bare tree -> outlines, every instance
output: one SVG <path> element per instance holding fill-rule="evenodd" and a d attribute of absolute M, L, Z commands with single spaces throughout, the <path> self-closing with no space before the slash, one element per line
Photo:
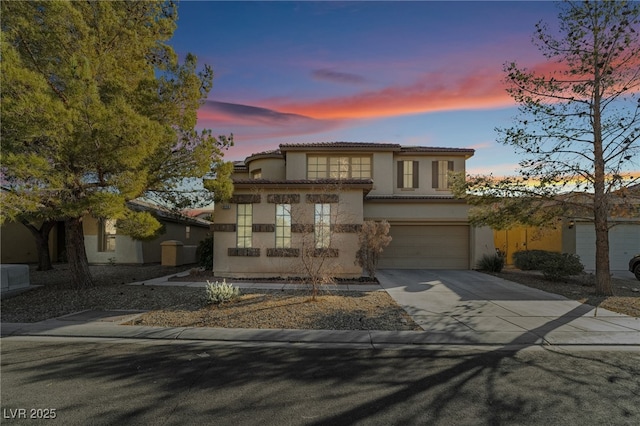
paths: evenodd
<path fill-rule="evenodd" d="M 381 254 L 386 246 L 391 242 L 392 238 L 388 235 L 390 228 L 389 223 L 385 220 L 378 222 L 371 220 L 366 220 L 363 224 L 359 234 L 359 248 L 356 254 L 356 263 L 365 269 L 371 279 L 374 279 L 380 254 Z"/>

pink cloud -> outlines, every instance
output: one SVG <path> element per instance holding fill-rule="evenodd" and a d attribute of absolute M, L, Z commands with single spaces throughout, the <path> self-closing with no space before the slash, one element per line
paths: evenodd
<path fill-rule="evenodd" d="M 452 81 L 451 76 L 441 73 L 428 73 L 412 84 L 391 86 L 382 89 L 358 93 L 354 95 L 307 101 L 297 101 L 275 100 L 268 104 L 269 108 L 320 119 L 373 118 L 452 110 L 497 108 L 513 105 L 513 102 L 506 92 L 502 81 L 502 74 L 494 73 L 479 73 L 476 69 L 473 73 Z"/>

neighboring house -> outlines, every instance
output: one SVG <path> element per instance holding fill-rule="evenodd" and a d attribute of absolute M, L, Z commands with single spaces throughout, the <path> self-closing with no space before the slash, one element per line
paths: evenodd
<path fill-rule="evenodd" d="M 539 227 L 515 227 L 509 230 L 494 230 L 495 247 L 506 253 L 506 264 L 513 265 L 513 253 L 524 250 L 544 250 L 575 254 L 579 256 L 582 263 L 587 270 L 595 270 L 595 254 L 596 248 L 594 223 L 588 218 L 577 214 L 570 217 L 559 218 L 555 226 Z M 640 252 L 640 186 L 636 185 L 623 192 L 614 193 L 610 201 L 612 214 L 609 220 L 609 244 L 610 270 L 627 270 L 629 259 Z"/>
<path fill-rule="evenodd" d="M 132 264 L 159 263 L 161 259 L 161 242 L 169 240 L 177 240 L 182 242 L 185 246 L 196 245 L 210 233 L 210 222 L 205 220 L 177 215 L 169 210 L 142 201 L 136 200 L 128 203 L 130 208 L 137 210 L 145 210 L 150 212 L 162 223 L 164 230 L 163 234 L 149 241 L 139 241 L 117 233 L 116 220 L 104 219 L 98 219 L 88 215 L 83 218 L 83 224 L 85 247 L 89 263 L 117 263 Z M 37 263 L 38 259 L 34 237 L 21 223 L 7 223 L 2 225 L 1 236 L 1 263 Z M 58 261 L 65 261 L 64 224 L 59 222 L 51 232 L 49 240 L 51 258 L 53 262 Z"/>
<path fill-rule="evenodd" d="M 278 150 L 254 154 L 235 164 L 234 195 L 230 202 L 216 205 L 214 229 L 214 275 L 222 277 L 268 277 L 301 275 L 302 250 L 311 246 L 319 256 L 326 256 L 334 276 L 341 277 L 359 277 L 363 270 L 354 263 L 358 244 L 358 232 L 364 220 L 387 220 L 391 225 L 390 234 L 393 240 L 380 257 L 379 268 L 424 269 L 472 269 L 483 254 L 495 252 L 490 228 L 475 228 L 468 223 L 468 206 L 464 201 L 453 197 L 449 188 L 449 171 L 465 173 L 465 161 L 475 153 L 472 149 L 426 147 L 410 147 L 392 144 L 335 142 L 308 144 L 281 144 Z"/>

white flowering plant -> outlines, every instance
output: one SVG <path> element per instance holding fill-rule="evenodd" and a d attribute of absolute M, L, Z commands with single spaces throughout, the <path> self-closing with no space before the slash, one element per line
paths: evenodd
<path fill-rule="evenodd" d="M 240 289 L 236 287 L 231 284 L 226 283 L 226 280 L 223 279 L 222 283 L 217 281 L 212 283 L 207 280 L 206 291 L 206 299 L 207 303 L 212 304 L 220 304 L 225 302 L 230 301 L 240 296 Z"/>

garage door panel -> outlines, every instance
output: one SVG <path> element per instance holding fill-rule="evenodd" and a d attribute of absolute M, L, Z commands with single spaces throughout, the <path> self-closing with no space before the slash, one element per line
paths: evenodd
<path fill-rule="evenodd" d="M 404 225 L 392 224 L 390 234 L 393 239 L 380 257 L 379 268 L 422 269 L 469 269 L 469 227 L 458 225 Z"/>

